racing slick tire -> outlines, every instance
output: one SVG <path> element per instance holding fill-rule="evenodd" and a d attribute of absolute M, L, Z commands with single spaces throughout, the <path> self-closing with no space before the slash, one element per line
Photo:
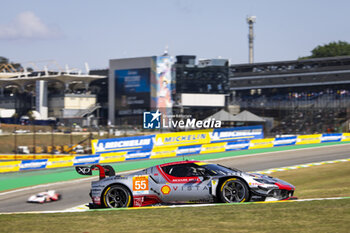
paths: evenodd
<path fill-rule="evenodd" d="M 110 208 L 116 208 L 131 207 L 132 205 L 132 197 L 130 192 L 125 186 L 116 184 L 116 185 L 109 186 L 103 193 L 102 196 L 102 202 L 105 207 Z"/>
<path fill-rule="evenodd" d="M 248 201 L 249 199 L 250 192 L 248 187 L 245 182 L 240 179 L 236 178 L 230 178 L 226 180 L 225 180 L 220 187 L 219 194 L 220 200 L 225 203 L 229 203 L 240 202 Z"/>

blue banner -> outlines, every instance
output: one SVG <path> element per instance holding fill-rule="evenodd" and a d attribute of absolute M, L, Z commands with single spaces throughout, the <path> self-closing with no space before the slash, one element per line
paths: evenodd
<path fill-rule="evenodd" d="M 181 156 L 194 154 L 198 154 L 202 151 L 201 150 L 202 145 L 196 145 L 192 146 L 180 146 L 177 148 L 177 152 L 176 154 L 177 156 Z"/>
<path fill-rule="evenodd" d="M 156 136 L 152 135 L 148 135 L 146 136 L 126 137 L 122 138 L 102 139 L 98 140 L 94 140 L 92 141 L 93 147 L 93 153 L 96 154 L 111 152 L 123 151 L 128 150 L 128 151 L 133 150 L 148 149 L 152 149 L 153 147 L 153 142 Z"/>
<path fill-rule="evenodd" d="M 76 156 L 74 159 L 74 164 L 72 165 L 76 166 L 78 165 L 93 164 L 98 164 L 100 159 L 100 155 L 88 155 L 86 156 Z"/>
<path fill-rule="evenodd" d="M 321 142 L 337 142 L 341 141 L 342 137 L 342 133 L 334 133 L 332 134 L 322 134 Z"/>
<path fill-rule="evenodd" d="M 152 150 L 153 149 L 150 149 L 146 150 L 139 150 L 129 151 L 125 156 L 126 159 L 124 160 L 129 160 L 142 159 L 146 159 L 150 158 Z"/>
<path fill-rule="evenodd" d="M 228 142 L 226 146 L 225 145 L 226 151 L 240 150 L 244 150 L 248 149 L 250 144 L 249 140 L 244 140 L 246 141 L 240 141 Z"/>
<path fill-rule="evenodd" d="M 262 139 L 264 136 L 263 130 L 263 126 L 259 125 L 255 126 L 238 127 L 232 128 L 224 128 L 214 129 L 212 133 L 210 133 L 211 143 L 238 140 Z"/>
<path fill-rule="evenodd" d="M 297 140 L 297 136 L 291 136 L 289 137 L 285 137 L 275 138 L 274 142 L 274 146 L 280 146 L 295 145 Z"/>
<path fill-rule="evenodd" d="M 39 160 L 22 160 L 20 166 L 20 171 L 24 170 L 37 169 L 41 169 L 46 167 L 47 163 L 47 159 L 43 159 Z"/>

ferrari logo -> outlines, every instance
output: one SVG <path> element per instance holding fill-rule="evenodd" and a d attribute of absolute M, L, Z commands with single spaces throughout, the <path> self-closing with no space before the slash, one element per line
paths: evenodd
<path fill-rule="evenodd" d="M 161 192 L 165 195 L 169 194 L 171 190 L 171 189 L 168 185 L 164 185 L 161 189 Z"/>

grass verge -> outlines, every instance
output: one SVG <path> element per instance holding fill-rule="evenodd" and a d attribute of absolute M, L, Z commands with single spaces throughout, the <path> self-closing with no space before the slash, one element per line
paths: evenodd
<path fill-rule="evenodd" d="M 1 232 L 95 232 L 215 232 L 318 232 L 347 232 L 350 228 L 350 198 L 341 200 L 332 200 L 301 202 L 284 202 L 264 204 L 245 204 L 223 205 L 207 207 L 167 208 L 128 210 L 122 210 L 92 211 L 80 213 L 30 214 L 0 215 Z M 272 176 L 280 178 L 292 183 L 296 186 L 296 195 L 300 198 L 350 196 L 350 162 L 337 163 L 273 173 Z"/>
<path fill-rule="evenodd" d="M 39 214 L 13 215 L 6 215 L 0 216 L 1 232 L 9 232 L 13 233 L 22 232 L 135 232 L 246 232 L 347 232 L 350 227 L 350 199 L 343 200 L 334 200 L 284 203 L 260 204 L 247 205 L 243 204 L 239 205 L 228 205 L 209 207 L 167 208 L 161 209 L 128 210 L 124 211 L 96 211 L 80 213 Z"/>

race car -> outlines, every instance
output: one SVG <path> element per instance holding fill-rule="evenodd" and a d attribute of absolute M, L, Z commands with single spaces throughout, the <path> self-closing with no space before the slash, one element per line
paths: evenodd
<path fill-rule="evenodd" d="M 38 194 L 33 195 L 28 198 L 27 202 L 30 203 L 44 203 L 48 202 L 57 201 L 61 199 L 61 194 L 57 192 L 54 190 L 49 190 L 47 191 L 38 193 Z"/>
<path fill-rule="evenodd" d="M 217 202 L 228 203 L 254 201 L 266 201 L 296 199 L 293 195 L 295 190 L 294 186 L 282 180 L 265 175 L 256 173 L 246 173 L 234 168 L 230 168 L 217 164 L 213 164 L 197 161 L 180 161 L 178 162 L 166 163 L 141 170 L 128 175 L 116 175 L 114 170 L 110 165 L 77 166 L 76 171 L 82 175 L 92 175 L 92 170 L 99 170 L 99 175 L 100 179 L 92 182 L 90 194 L 92 201 L 89 205 L 90 208 L 106 208 L 137 207 L 153 205 L 183 203 L 210 203 Z"/>

